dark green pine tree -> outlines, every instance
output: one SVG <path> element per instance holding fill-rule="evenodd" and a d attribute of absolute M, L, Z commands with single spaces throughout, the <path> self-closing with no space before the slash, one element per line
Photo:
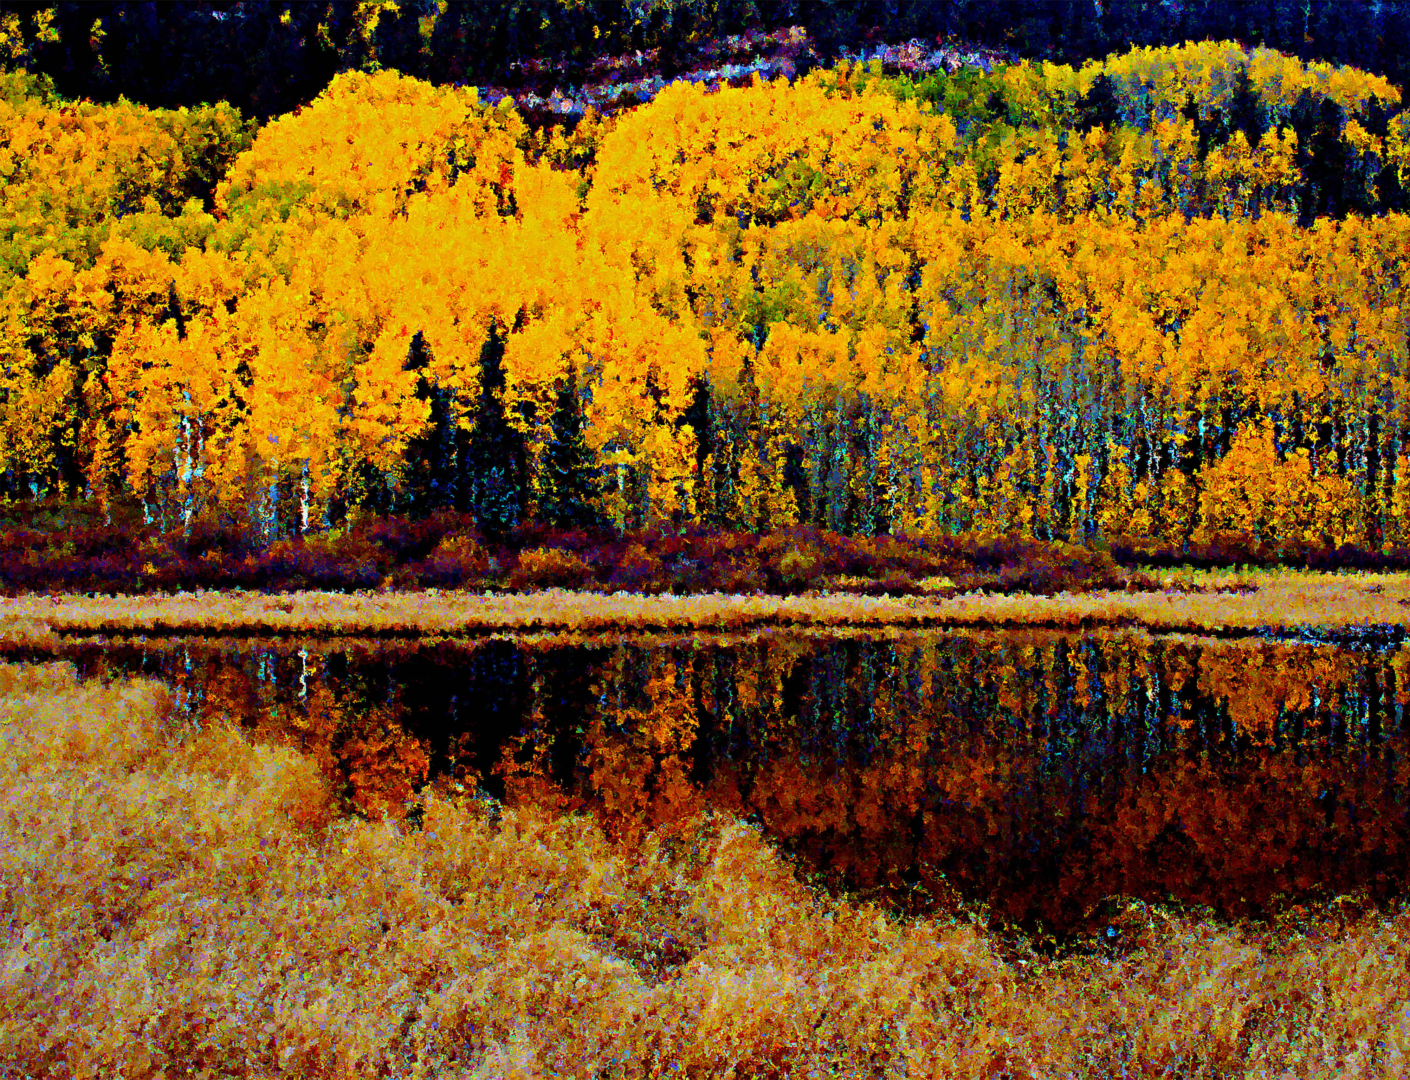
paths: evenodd
<path fill-rule="evenodd" d="M 567 376 L 558 381 L 553 412 L 550 419 L 550 438 L 544 450 L 541 462 L 539 516 L 542 522 L 558 528 L 598 528 L 604 524 L 593 502 L 598 492 L 598 470 L 583 435 L 585 419 L 578 393 L 576 367 L 570 364 Z"/>
<path fill-rule="evenodd" d="M 464 461 L 470 437 L 458 427 L 459 406 L 452 392 L 444 387 L 426 370 L 431 356 L 419 331 L 411 341 L 406 369 L 421 372 L 416 391 L 417 399 L 429 402 L 430 414 L 427 430 L 408 444 L 405 454 L 405 477 L 400 496 L 402 507 L 414 517 L 424 517 L 438 510 L 455 508 L 462 509 L 464 500 L 460 496 Z"/>
<path fill-rule="evenodd" d="M 1262 104 L 1259 91 L 1249 72 L 1247 64 L 1242 64 L 1236 73 L 1231 100 L 1226 111 L 1226 128 L 1222 137 L 1226 139 L 1236 131 L 1242 131 L 1250 147 L 1256 148 L 1270 125 L 1269 113 Z"/>
<path fill-rule="evenodd" d="M 1298 138 L 1302 183 L 1298 194 L 1300 208 L 1299 225 L 1309 228 L 1318 217 L 1343 218 L 1347 212 L 1346 183 L 1349 164 L 1347 146 L 1341 137 L 1345 116 L 1339 104 L 1331 98 L 1318 99 L 1305 88 L 1292 112 L 1291 121 Z"/>
<path fill-rule="evenodd" d="M 1120 122 L 1120 105 L 1116 89 L 1111 79 L 1105 73 L 1098 75 L 1089 89 L 1076 103 L 1076 129 L 1084 134 L 1098 127 L 1114 133 Z"/>
<path fill-rule="evenodd" d="M 504 383 L 503 361 L 506 335 L 496 322 L 491 322 L 488 339 L 481 349 L 480 398 L 475 408 L 473 428 L 466 449 L 464 477 L 466 493 L 466 509 L 473 515 L 480 530 L 491 543 L 497 543 L 522 521 L 525 504 L 526 451 L 523 435 L 508 422 L 503 399 Z"/>

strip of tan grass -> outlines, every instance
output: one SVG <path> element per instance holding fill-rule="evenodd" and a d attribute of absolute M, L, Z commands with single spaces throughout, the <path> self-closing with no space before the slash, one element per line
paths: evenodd
<path fill-rule="evenodd" d="M 949 921 L 896 922 L 869 905 L 823 900 L 806 890 L 752 828 L 727 816 L 705 817 L 630 854 L 614 848 L 590 820 L 508 810 L 495 824 L 474 804 L 427 799 L 422 831 L 333 819 L 315 766 L 292 751 L 248 744 L 231 724 L 194 732 L 173 726 L 169 691 L 152 681 L 79 686 L 70 665 L 0 666 L 0 1056 L 15 1076 L 71 1076 L 533 1077 L 822 1075 L 829 1076 L 1347 1076 L 1405 1075 L 1410 1059 L 1410 909 L 1334 933 L 1324 921 L 1276 944 L 1178 916 L 1153 919 L 1137 952 L 1118 961 L 1008 962 L 973 925 Z"/>
<path fill-rule="evenodd" d="M 683 597 L 550 591 L 521 595 L 426 591 L 390 594 L 302 592 L 269 596 L 236 592 L 181 593 L 170 596 L 26 596 L 0 599 L 0 637 L 22 640 L 58 633 L 257 633 L 456 635 L 504 631 L 587 631 L 609 628 L 658 631 L 737 630 L 763 626 L 1047 626 L 1051 627 L 1142 626 L 1155 631 L 1204 631 L 1257 626 L 1339 626 L 1357 623 L 1410 623 L 1410 574 L 1346 575 L 1276 571 L 1239 574 L 1237 579 L 1257 588 L 1249 594 L 1131 593 L 1107 592 L 1052 596 L 967 594 L 948 599 L 833 595 L 791 597 L 709 594 Z"/>

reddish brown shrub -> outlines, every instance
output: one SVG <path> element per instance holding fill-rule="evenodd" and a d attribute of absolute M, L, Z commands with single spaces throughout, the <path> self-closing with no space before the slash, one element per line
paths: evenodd
<path fill-rule="evenodd" d="M 538 548 L 520 553 L 518 564 L 511 572 L 509 578 L 509 588 L 517 590 L 540 588 L 577 588 L 586 583 L 592 576 L 592 567 L 575 553 L 556 548 Z"/>
<path fill-rule="evenodd" d="M 418 575 L 421 584 L 442 587 L 455 587 L 482 580 L 488 572 L 490 564 L 488 554 L 475 536 L 461 534 L 443 538 L 421 566 Z"/>
<path fill-rule="evenodd" d="M 671 582 L 665 571 L 662 560 L 640 543 L 629 544 L 616 562 L 608 579 L 609 585 L 616 589 L 637 592 L 657 593 L 669 590 Z"/>

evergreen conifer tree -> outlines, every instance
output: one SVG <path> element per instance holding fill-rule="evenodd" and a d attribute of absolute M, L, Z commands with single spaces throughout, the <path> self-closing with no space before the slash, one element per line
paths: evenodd
<path fill-rule="evenodd" d="M 1098 127 L 1114 132 L 1120 122 L 1120 112 L 1118 96 L 1112 80 L 1103 72 L 1098 75 L 1087 92 L 1078 101 L 1076 107 L 1077 119 L 1075 125 L 1077 131 L 1084 134 Z"/>
<path fill-rule="evenodd" d="M 597 493 L 597 471 L 592 454 L 583 437 L 585 419 L 578 394 L 576 367 L 570 364 L 567 376 L 558 382 L 553 412 L 550 419 L 550 439 L 543 453 L 540 476 L 539 516 L 543 522 L 558 528 L 598 528 L 602 523 L 593 501 Z"/>
<path fill-rule="evenodd" d="M 464 460 L 469 438 L 458 427 L 459 408 L 452 392 L 443 386 L 426 370 L 431 356 L 419 331 L 412 340 L 406 368 L 422 372 L 416 391 L 417 399 L 430 403 L 430 415 L 427 431 L 409 442 L 405 455 L 405 479 L 400 500 L 405 509 L 416 517 L 424 517 L 438 510 L 464 508 L 463 487 Z"/>
<path fill-rule="evenodd" d="M 466 450 L 465 480 L 467 492 L 467 510 L 474 515 L 478 529 L 493 543 L 500 541 L 506 532 L 521 523 L 525 502 L 526 449 L 523 435 L 508 422 L 503 401 L 505 379 L 503 369 L 505 334 L 496 322 L 491 323 L 489 335 L 481 351 L 480 399 L 475 409 L 473 429 Z"/>

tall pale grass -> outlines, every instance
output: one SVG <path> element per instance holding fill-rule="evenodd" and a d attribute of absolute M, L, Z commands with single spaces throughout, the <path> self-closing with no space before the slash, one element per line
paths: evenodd
<path fill-rule="evenodd" d="M 51 640 L 54 633 L 276 633 L 417 635 L 625 629 L 635 631 L 743 631 L 754 627 L 937 626 L 1045 626 L 1074 629 L 1108 625 L 1138 625 L 1154 631 L 1194 631 L 1267 625 L 1342 625 L 1359 622 L 1402 624 L 1410 621 L 1410 574 L 1357 575 L 1265 570 L 1237 575 L 1237 581 L 1257 589 L 1247 593 L 1194 593 L 1176 590 L 1176 584 L 1228 584 L 1229 576 L 1164 571 L 1171 591 L 1142 593 L 1100 592 L 1057 596 L 965 594 L 949 598 L 836 595 L 773 596 L 708 594 L 688 596 L 654 596 L 549 590 L 526 594 L 482 594 L 430 589 L 405 593 L 339 593 L 305 592 L 274 595 L 234 592 L 141 596 L 27 596 L 0 598 L 0 635 L 17 640 Z"/>
<path fill-rule="evenodd" d="M 724 815 L 707 815 L 630 850 L 612 846 L 591 820 L 512 808 L 493 818 L 475 801 L 452 802 L 427 794 L 420 831 L 335 818 L 315 766 L 292 751 L 249 744 L 231 723 L 190 731 L 176 722 L 167 689 L 150 681 L 80 686 L 68 664 L 0 668 L 0 1076 L 602 1077 L 1403 1076 L 1410 1065 L 1410 911 L 1339 929 L 1329 916 L 1269 939 L 1171 914 L 1147 917 L 1136 952 L 1109 960 L 1005 959 L 987 935 L 965 921 L 900 922 L 869 905 L 822 899 L 802 884 L 752 827 Z"/>

